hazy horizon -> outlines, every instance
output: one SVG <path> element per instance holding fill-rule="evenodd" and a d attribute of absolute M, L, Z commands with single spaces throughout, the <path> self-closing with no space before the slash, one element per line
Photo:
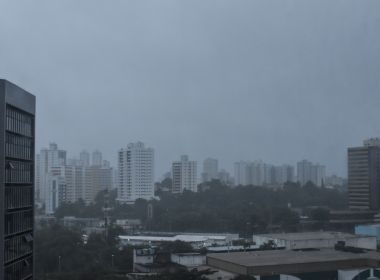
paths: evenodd
<path fill-rule="evenodd" d="M 155 1 L 41 0 L 17 2 L 4 0 L 0 12 L 0 77 L 9 80 L 37 96 L 37 139 L 36 152 L 54 142 L 67 151 L 69 157 L 79 156 L 80 151 L 101 150 L 104 158 L 116 165 L 116 151 L 131 142 L 140 141 L 155 149 L 156 179 L 170 169 L 170 163 L 184 154 L 197 161 L 199 172 L 203 160 L 208 157 L 219 158 L 219 166 L 231 172 L 235 161 L 244 160 L 261 160 L 273 164 L 294 163 L 306 159 L 326 165 L 328 173 L 346 176 L 346 147 L 360 145 L 365 138 L 380 136 L 380 127 L 377 122 L 380 105 L 380 39 L 378 32 L 380 25 L 379 1 L 330 0 L 200 1 Z"/>

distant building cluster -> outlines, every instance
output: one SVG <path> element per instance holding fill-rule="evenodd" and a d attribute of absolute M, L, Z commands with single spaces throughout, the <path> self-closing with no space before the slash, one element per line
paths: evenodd
<path fill-rule="evenodd" d="M 91 154 L 86 151 L 82 151 L 77 158 L 67 158 L 67 152 L 58 148 L 57 144 L 51 143 L 49 148 L 44 148 L 36 156 L 36 199 L 45 205 L 45 213 L 52 214 L 63 202 L 74 202 L 81 199 L 88 204 L 93 202 L 98 192 L 106 189 L 117 188 L 117 202 L 122 203 L 133 204 L 136 200 L 141 199 L 149 200 L 155 197 L 155 191 L 157 190 L 180 194 L 186 191 L 197 192 L 199 184 L 203 184 L 201 189 L 207 189 L 213 180 L 217 180 L 228 186 L 250 185 L 261 186 L 281 186 L 287 182 L 297 182 L 303 185 L 310 182 L 318 186 L 342 186 L 346 181 L 336 175 L 326 176 L 326 170 L 325 166 L 304 160 L 297 163 L 296 168 L 290 164 L 276 165 L 268 164 L 262 161 L 240 161 L 235 163 L 233 177 L 225 169 L 220 169 L 218 160 L 214 158 L 206 158 L 199 172 L 198 167 L 198 162 L 190 159 L 189 155 L 183 155 L 177 160 L 172 162 L 170 172 L 165 173 L 163 178 L 169 179 L 164 186 L 155 184 L 155 153 L 153 148 L 147 147 L 142 142 L 128 143 L 125 148 L 121 148 L 117 154 L 117 168 L 112 168 L 109 161 L 104 160 L 100 151 L 96 150 Z"/>
<path fill-rule="evenodd" d="M 102 153 L 96 150 L 92 155 L 92 160 L 90 163 L 90 155 L 87 151 L 80 152 L 80 159 L 67 159 L 67 151 L 58 149 L 58 144 L 51 143 L 49 148 L 43 148 L 36 157 L 36 198 L 45 205 L 45 214 L 53 214 L 57 207 L 63 203 L 74 202 L 81 199 L 88 204 L 93 202 L 98 192 L 102 190 L 110 189 L 113 184 L 113 171 L 108 161 L 102 160 Z"/>
<path fill-rule="evenodd" d="M 277 166 L 259 161 L 249 162 L 245 161 L 235 162 L 234 169 L 235 178 L 234 182 L 235 186 L 242 185 L 254 185 L 258 186 L 267 185 L 282 185 L 287 182 L 299 182 L 302 186 L 309 182 L 310 182 L 317 186 L 321 186 L 326 185 L 327 180 L 334 185 L 337 183 L 343 184 L 343 179 L 334 175 L 334 176 L 328 178 L 326 175 L 326 169 L 325 165 L 315 164 L 307 160 L 303 160 L 297 163 L 297 169 L 295 170 L 294 166 L 286 164 Z"/>
<path fill-rule="evenodd" d="M 289 181 L 294 183 L 294 167 L 289 165 L 276 166 L 265 163 L 261 161 L 249 162 L 243 161 L 235 163 L 234 167 L 235 181 L 235 186 L 242 185 L 253 185 L 260 186 L 270 184 L 283 184 Z"/>

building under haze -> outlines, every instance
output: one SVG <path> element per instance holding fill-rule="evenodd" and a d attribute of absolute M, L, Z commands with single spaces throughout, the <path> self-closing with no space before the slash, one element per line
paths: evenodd
<path fill-rule="evenodd" d="M 234 168 L 235 186 L 243 185 L 253 185 L 257 186 L 270 185 L 281 185 L 288 181 L 293 183 L 294 179 L 294 167 L 290 165 L 285 165 L 277 166 L 265 163 L 262 160 L 258 161 L 250 162 L 242 161 L 234 163 Z"/>
<path fill-rule="evenodd" d="M 234 182 L 235 186 L 239 186 L 240 185 L 244 186 L 245 185 L 249 185 L 249 175 L 248 170 L 249 162 L 241 161 L 240 162 L 236 162 L 234 165 Z"/>
<path fill-rule="evenodd" d="M 35 97 L 17 86 L 5 80 L 0 80 L 0 102 L 1 106 L 0 115 L 0 176 L 1 180 L 0 183 L 0 223 L 1 227 L 0 234 L 0 279 L 11 280 L 33 279 L 33 228 L 34 206 L 34 155 L 35 133 Z"/>
<path fill-rule="evenodd" d="M 322 186 L 324 183 L 326 175 L 326 170 L 325 166 L 318 164 L 313 164 L 312 162 L 305 160 L 303 160 L 297 163 L 297 179 L 298 181 L 302 186 L 309 182 L 311 182 L 317 186 Z"/>
<path fill-rule="evenodd" d="M 112 188 L 112 182 L 113 170 L 110 166 L 108 161 L 103 160 L 100 166 L 98 160 L 95 161 L 96 165 L 89 165 L 90 162 L 89 153 L 85 152 L 80 152 L 80 159 L 72 159 L 66 160 L 66 151 L 59 151 L 56 144 L 51 144 L 49 149 L 42 149 L 39 158 L 39 169 L 41 174 L 38 176 L 43 179 L 36 180 L 42 184 L 41 189 L 44 189 L 44 196 L 42 201 L 45 206 L 45 214 L 54 214 L 55 210 L 63 203 L 73 203 L 81 199 L 87 204 L 94 202 L 96 196 L 100 191 Z M 58 157 L 57 158 L 56 154 L 65 156 Z M 50 158 L 55 160 L 45 160 Z M 48 156 L 41 156 L 45 154 Z"/>
<path fill-rule="evenodd" d="M 221 169 L 218 173 L 218 180 L 223 183 L 226 184 L 230 185 L 231 183 L 230 173 L 223 169 Z"/>
<path fill-rule="evenodd" d="M 85 150 L 83 150 L 80 154 L 80 160 L 82 165 L 85 166 L 89 166 L 90 164 L 90 156 L 89 152 L 88 152 Z"/>
<path fill-rule="evenodd" d="M 277 184 L 283 184 L 287 182 L 293 182 L 295 181 L 295 177 L 294 172 L 295 174 L 294 167 L 295 166 L 285 164 L 283 165 L 274 167 L 274 182 Z"/>
<path fill-rule="evenodd" d="M 50 192 L 48 180 L 49 182 L 48 174 L 52 167 L 63 166 L 66 164 L 66 151 L 58 149 L 58 145 L 55 143 L 50 143 L 49 148 L 45 148 L 41 149 L 40 153 L 37 157 L 36 168 L 36 197 L 40 202 L 45 203 Z"/>
<path fill-rule="evenodd" d="M 380 138 L 373 138 L 364 141 L 364 145 L 360 147 L 354 147 L 348 148 L 348 184 L 349 204 L 349 208 L 353 210 L 380 210 Z"/>
<path fill-rule="evenodd" d="M 145 147 L 145 146 L 141 141 L 136 143 L 131 143 L 124 149 L 119 150 L 118 155 L 118 193 L 117 198 L 120 203 L 133 203 L 139 198 L 149 200 L 154 197 L 154 149 Z"/>
<path fill-rule="evenodd" d="M 95 166 L 101 166 L 102 164 L 102 153 L 99 151 L 97 150 L 92 153 L 92 165 Z"/>
<path fill-rule="evenodd" d="M 190 161 L 188 155 L 181 155 L 180 161 L 176 161 L 172 163 L 172 193 L 183 193 L 186 189 L 193 192 L 197 192 L 197 161 Z"/>
<path fill-rule="evenodd" d="M 214 179 L 218 179 L 218 159 L 208 158 L 203 161 L 203 165 L 202 182 L 206 182 L 210 181 Z"/>

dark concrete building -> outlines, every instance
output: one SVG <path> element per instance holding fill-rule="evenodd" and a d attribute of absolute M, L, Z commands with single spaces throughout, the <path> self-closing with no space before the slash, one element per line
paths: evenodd
<path fill-rule="evenodd" d="M 35 129 L 35 97 L 17 86 L 5 80 L 0 79 L 0 198 L 0 279 L 9 280 L 26 280 L 33 279 L 33 237 L 34 195 L 34 161 Z"/>
<path fill-rule="evenodd" d="M 349 208 L 352 210 L 380 210 L 380 139 L 376 138 L 365 140 L 363 147 L 358 147 L 348 148 L 348 182 Z"/>

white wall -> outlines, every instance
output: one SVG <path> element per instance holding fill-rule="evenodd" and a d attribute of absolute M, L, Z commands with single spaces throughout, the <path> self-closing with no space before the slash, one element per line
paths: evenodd
<path fill-rule="evenodd" d="M 178 264 L 183 265 L 187 267 L 191 267 L 205 265 L 206 263 L 206 257 L 205 255 L 193 254 L 185 255 L 187 254 L 172 254 L 171 257 L 171 261 Z"/>

